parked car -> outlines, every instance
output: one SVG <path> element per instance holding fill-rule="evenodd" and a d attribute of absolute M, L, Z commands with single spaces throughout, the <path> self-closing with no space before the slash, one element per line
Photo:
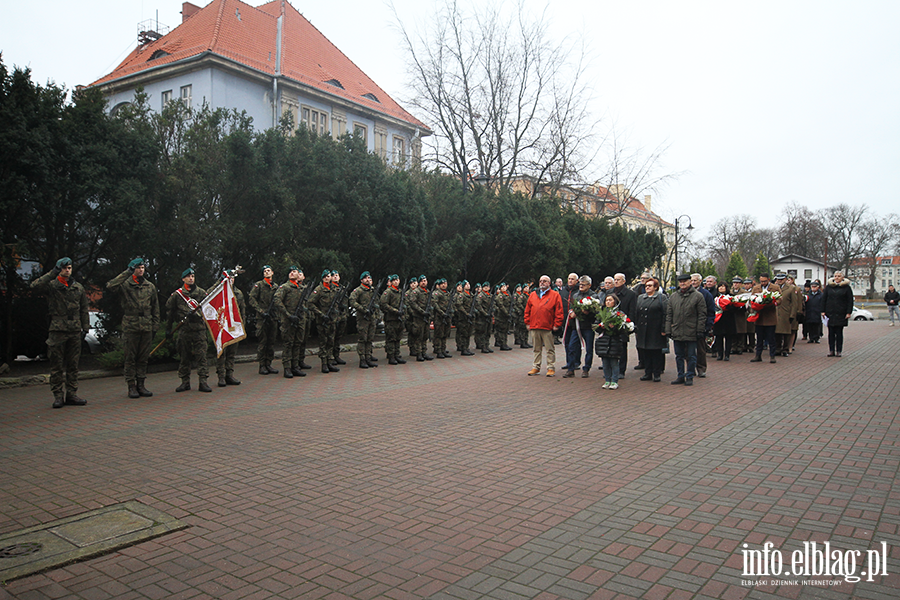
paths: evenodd
<path fill-rule="evenodd" d="M 874 321 L 875 319 L 871 312 L 867 310 L 858 308 L 859 307 L 854 306 L 851 315 L 851 319 L 855 321 L 867 321 L 865 320 Z"/>
<path fill-rule="evenodd" d="M 84 338 L 82 346 L 82 353 L 97 354 L 102 352 L 102 346 L 99 340 L 103 333 L 102 322 L 105 317 L 105 313 L 93 312 L 89 312 L 89 318 L 90 328 Z"/>

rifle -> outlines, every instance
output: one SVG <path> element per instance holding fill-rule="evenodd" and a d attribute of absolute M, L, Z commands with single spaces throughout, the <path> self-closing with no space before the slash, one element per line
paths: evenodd
<path fill-rule="evenodd" d="M 434 290 L 433 288 L 429 293 L 428 296 L 425 309 L 424 310 L 424 314 L 426 321 L 430 319 L 432 308 L 432 301 Z"/>
<path fill-rule="evenodd" d="M 495 302 L 496 296 L 499 286 L 495 286 L 488 309 L 488 314 L 487 316 L 489 323 L 492 321 L 493 314 L 493 307 Z"/>
<path fill-rule="evenodd" d="M 400 303 L 398 308 L 399 320 L 403 325 L 404 319 L 404 310 L 406 293 L 408 284 L 402 278 L 398 287 L 400 294 Z"/>
<path fill-rule="evenodd" d="M 472 301 L 469 312 L 468 311 L 467 318 L 470 323 L 473 322 L 476 303 L 476 298 L 474 294 L 472 296 Z"/>
<path fill-rule="evenodd" d="M 341 286 L 341 292 L 335 296 L 330 305 L 328 311 L 324 314 L 324 319 L 327 323 L 331 323 L 335 309 L 346 294 L 347 290 L 350 286 Z"/>
<path fill-rule="evenodd" d="M 452 324 L 452 317 L 455 310 L 455 298 L 458 291 L 454 288 L 451 292 L 449 298 L 449 304 L 448 308 L 443 317 L 446 324 Z"/>
<path fill-rule="evenodd" d="M 308 310 L 305 305 L 314 288 L 313 282 L 310 282 L 306 287 L 302 293 L 297 306 L 292 316 L 298 316 L 302 309 L 304 313 Z"/>
<path fill-rule="evenodd" d="M 384 282 L 386 278 L 383 277 L 377 284 L 374 289 L 373 294 L 365 310 L 367 316 L 371 317 L 374 312 L 374 305 L 376 300 L 379 296 L 379 289 Z"/>

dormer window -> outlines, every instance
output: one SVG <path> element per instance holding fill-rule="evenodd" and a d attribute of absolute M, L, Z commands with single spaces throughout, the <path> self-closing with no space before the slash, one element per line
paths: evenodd
<path fill-rule="evenodd" d="M 381 103 L 378 99 L 374 94 L 370 93 L 367 93 L 362 95 L 362 97 L 369 99 L 376 102 Z"/>
<path fill-rule="evenodd" d="M 165 56 L 169 56 L 171 54 L 161 49 L 153 52 L 147 62 L 152 61 Z"/>
<path fill-rule="evenodd" d="M 331 79 L 325 82 L 325 83 L 336 87 L 341 89 L 345 89 L 344 87 L 339 80 L 335 79 Z"/>

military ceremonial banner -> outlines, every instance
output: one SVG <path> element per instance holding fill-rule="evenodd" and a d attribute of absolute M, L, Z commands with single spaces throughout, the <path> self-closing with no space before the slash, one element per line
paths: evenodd
<path fill-rule="evenodd" d="M 221 355 L 225 347 L 238 342 L 246 337 L 236 298 L 229 278 L 225 276 L 201 303 L 203 316 L 208 326 L 216 347 L 217 357 Z"/>

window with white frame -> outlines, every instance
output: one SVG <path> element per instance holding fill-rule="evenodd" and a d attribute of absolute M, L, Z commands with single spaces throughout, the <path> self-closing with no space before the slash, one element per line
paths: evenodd
<path fill-rule="evenodd" d="M 373 139 L 374 146 L 373 150 L 375 154 L 385 161 L 387 157 L 387 131 L 384 129 L 376 126 L 374 132 L 374 141 Z"/>
<path fill-rule="evenodd" d="M 812 269 L 805 269 L 804 272 L 804 279 L 812 279 Z"/>
<path fill-rule="evenodd" d="M 172 90 L 162 91 L 161 98 L 161 102 L 162 108 L 165 108 L 168 103 L 172 101 L 172 94 L 173 94 Z"/>
<path fill-rule="evenodd" d="M 180 97 L 185 106 L 189 108 L 192 106 L 192 85 L 188 85 L 180 87 Z"/>
<path fill-rule="evenodd" d="M 333 110 L 332 115 L 332 135 L 335 140 L 339 138 L 347 132 L 347 118 L 345 113 L 337 110 Z"/>
<path fill-rule="evenodd" d="M 353 134 L 360 137 L 367 145 L 368 137 L 368 129 L 366 125 L 354 122 L 353 127 Z"/>
<path fill-rule="evenodd" d="M 325 111 L 307 106 L 301 106 L 301 123 L 310 130 L 320 135 L 326 135 L 328 131 L 328 115 Z"/>
<path fill-rule="evenodd" d="M 398 136 L 393 136 L 393 163 L 399 166 L 405 166 L 406 162 L 406 150 L 405 139 Z"/>

